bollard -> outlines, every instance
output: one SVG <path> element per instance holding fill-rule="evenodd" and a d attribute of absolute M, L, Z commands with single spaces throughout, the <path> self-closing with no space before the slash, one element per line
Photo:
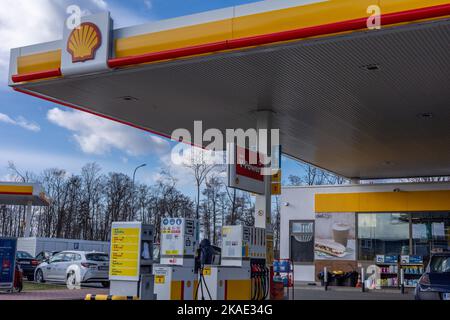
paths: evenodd
<path fill-rule="evenodd" d="M 85 298 L 85 301 L 119 301 L 123 300 L 124 301 L 135 300 L 139 300 L 139 298 L 134 296 L 125 296 L 105 295 L 99 295 L 87 294 Z"/>
<path fill-rule="evenodd" d="M 402 267 L 400 270 L 400 278 L 401 290 L 401 294 L 405 294 L 404 276 L 404 270 Z"/>
<path fill-rule="evenodd" d="M 327 267 L 324 267 L 324 277 L 325 291 L 329 290 L 328 289 L 328 276 Z"/>
<path fill-rule="evenodd" d="M 365 290 L 365 270 L 363 266 L 361 269 L 361 285 L 362 291 L 364 294 Z"/>

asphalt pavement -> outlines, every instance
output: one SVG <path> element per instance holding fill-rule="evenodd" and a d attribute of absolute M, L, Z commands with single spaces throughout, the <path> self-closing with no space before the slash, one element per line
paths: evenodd
<path fill-rule="evenodd" d="M 297 286 L 293 295 L 295 300 L 355 300 L 415 300 L 412 292 L 404 294 L 394 290 L 390 291 L 376 290 L 363 293 L 360 289 L 331 288 L 326 292 L 323 287 L 319 287 Z M 90 287 L 83 287 L 77 290 L 70 290 L 63 287 L 57 289 L 41 290 L 31 290 L 13 294 L 0 293 L 0 300 L 14 301 L 15 300 L 84 300 L 87 294 L 104 295 L 109 295 L 109 289 L 105 289 L 92 286 Z M 288 292 L 290 301 L 292 299 L 292 290 Z"/>
<path fill-rule="evenodd" d="M 105 289 L 98 285 L 92 284 L 94 285 L 84 286 L 80 289 L 69 290 L 64 284 L 37 284 L 30 282 L 25 282 L 24 289 L 21 293 L 4 293 L 0 292 L 0 301 L 31 300 L 84 300 L 87 294 L 105 295 L 109 295 L 109 289 Z"/>
<path fill-rule="evenodd" d="M 399 291 L 397 292 L 377 290 L 373 290 L 368 292 L 362 292 L 358 289 L 350 290 L 345 290 L 333 289 L 326 291 L 321 286 L 316 288 L 296 288 L 294 294 L 294 299 L 297 300 L 362 300 L 414 300 L 414 296 L 412 292 L 401 294 Z M 289 299 L 292 299 L 292 290 L 290 293 Z"/>

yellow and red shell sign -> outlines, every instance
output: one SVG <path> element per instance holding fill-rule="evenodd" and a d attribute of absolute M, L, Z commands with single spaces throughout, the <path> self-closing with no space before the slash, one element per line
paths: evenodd
<path fill-rule="evenodd" d="M 71 54 L 73 63 L 89 61 L 90 60 L 94 60 L 97 51 L 100 47 L 102 42 L 102 37 L 100 29 L 93 23 L 87 22 L 83 23 L 72 31 L 68 39 L 67 48 L 68 52 Z"/>

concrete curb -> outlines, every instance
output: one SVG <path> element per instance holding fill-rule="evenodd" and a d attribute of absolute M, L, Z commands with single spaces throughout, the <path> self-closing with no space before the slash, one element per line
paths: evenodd
<path fill-rule="evenodd" d="M 361 288 L 345 287 L 341 287 L 329 286 L 327 291 L 338 292 L 357 292 L 362 293 Z M 307 285 L 301 284 L 303 285 L 295 285 L 295 290 L 308 290 L 325 291 L 325 287 L 324 287 L 320 285 L 313 286 L 315 285 Z M 400 289 L 388 289 L 374 290 L 370 290 L 366 289 L 365 293 L 369 294 L 372 293 L 376 293 L 397 294 L 401 294 L 401 293 Z M 405 294 L 411 294 L 415 291 L 411 290 L 405 290 Z"/>

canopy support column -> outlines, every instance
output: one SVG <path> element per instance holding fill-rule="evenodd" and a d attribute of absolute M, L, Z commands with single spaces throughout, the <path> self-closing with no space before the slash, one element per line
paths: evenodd
<path fill-rule="evenodd" d="M 267 229 L 270 228 L 271 222 L 271 181 L 272 177 L 269 175 L 265 175 L 265 195 L 256 195 L 255 214 L 255 227 Z M 271 156 L 271 136 L 270 132 L 272 123 L 272 111 L 268 110 L 258 111 L 257 116 L 257 130 L 259 134 L 259 140 L 263 135 L 259 132 L 262 130 L 267 130 L 266 141 L 259 141 L 259 152 L 263 153 L 267 152 L 266 156 Z"/>
<path fill-rule="evenodd" d="M 31 229 L 32 211 L 32 202 L 28 202 L 26 206 L 26 211 L 25 224 L 24 238 L 30 237 L 31 233 Z"/>

